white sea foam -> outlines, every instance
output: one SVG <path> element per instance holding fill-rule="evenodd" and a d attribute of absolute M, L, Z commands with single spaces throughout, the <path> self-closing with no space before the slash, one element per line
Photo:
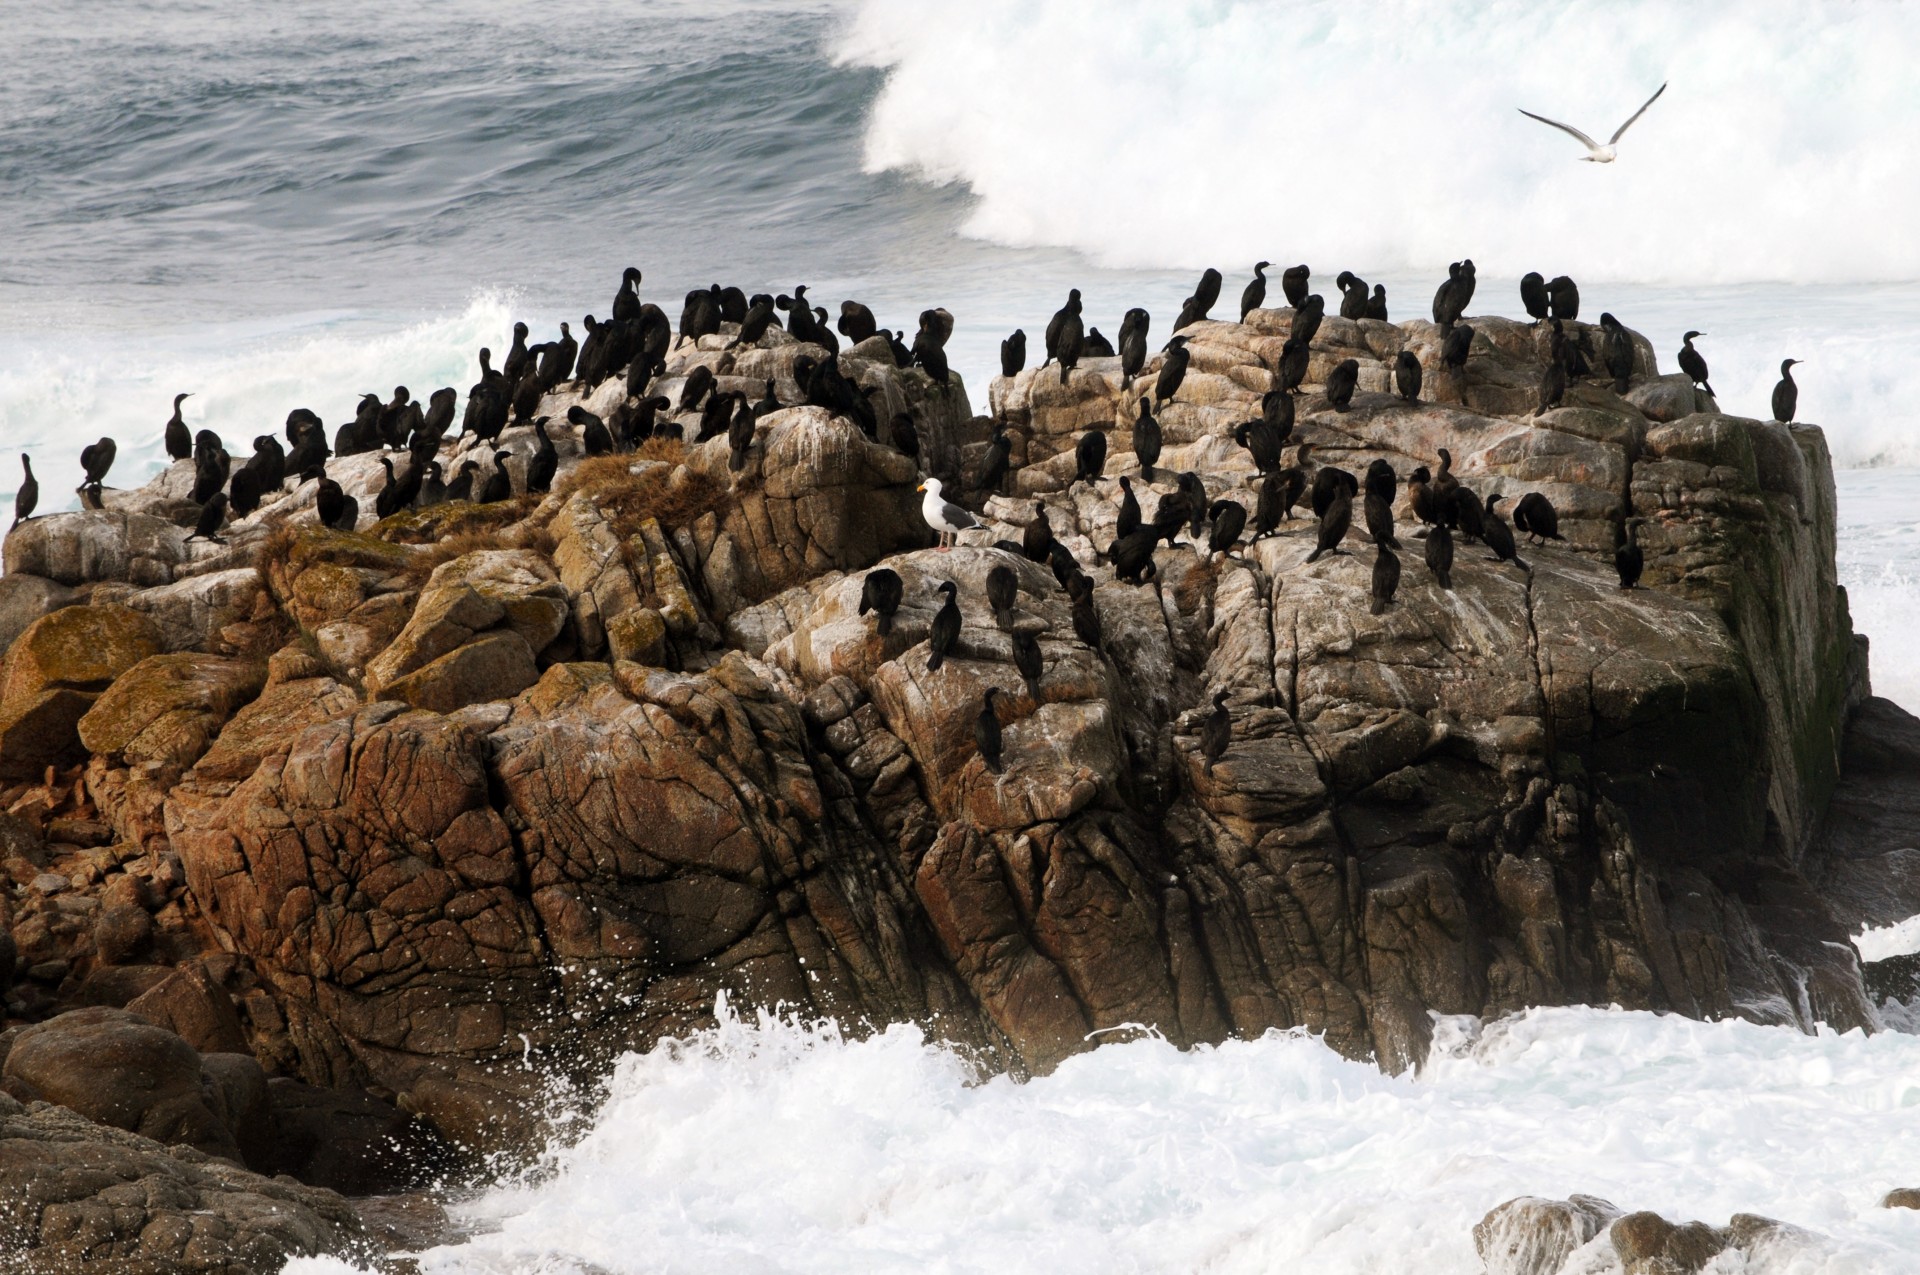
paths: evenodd
<path fill-rule="evenodd" d="M 1920 279 L 1920 238 L 1910 234 L 1908 209 L 1920 196 L 1920 85 L 1909 72 L 1920 56 L 1920 7 L 1818 0 L 1721 0 L 1684 5 L 1596 0 L 1518 6 L 1253 0 L 867 0 L 836 48 L 844 62 L 890 69 L 865 136 L 866 164 L 969 185 L 979 198 L 968 232 L 1006 244 L 1074 246 L 1109 264 L 1165 266 L 1272 257 L 1395 271 L 1472 255 L 1484 270 L 1676 283 Z M 1671 88 L 1623 140 L 1618 164 L 1581 164 L 1578 143 L 1518 114 L 1521 106 L 1605 137 L 1664 80 Z"/>
<path fill-rule="evenodd" d="M 830 1028 L 725 1016 L 714 1032 L 620 1062 L 589 1135 L 556 1157 L 540 1184 L 498 1186 L 459 1211 L 486 1233 L 424 1255 L 428 1275 L 610 1272 L 1116 1272 L 1480 1272 L 1470 1229 L 1489 1207 L 1518 1194 L 1596 1193 L 1621 1206 L 1723 1224 L 1733 1211 L 1757 1211 L 1820 1234 L 1724 1272 L 1910 1272 L 1920 1260 L 1920 1214 L 1876 1207 L 1884 1191 L 1913 1181 L 1920 1158 L 1920 1038 L 1893 1033 L 1803 1036 L 1790 1030 L 1591 1009 L 1546 1009 L 1488 1026 L 1448 1019 L 1424 1075 L 1392 1078 L 1295 1033 L 1182 1052 L 1154 1039 L 1105 1046 L 1032 1083 L 975 1079 L 960 1058 L 907 1027 L 852 1041 Z M 1604 1271 L 1604 1240 L 1569 1269 Z M 334 1264 L 294 1263 L 304 1275 L 346 1270 Z"/>
<path fill-rule="evenodd" d="M 1853 942 L 1863 962 L 1875 962 L 1898 956 L 1920 952 L 1920 915 L 1887 926 L 1865 929 L 1853 936 Z"/>

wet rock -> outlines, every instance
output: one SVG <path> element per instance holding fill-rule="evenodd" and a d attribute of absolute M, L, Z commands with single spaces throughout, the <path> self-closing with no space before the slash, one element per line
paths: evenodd
<path fill-rule="evenodd" d="M 1585 1245 L 1622 1215 L 1611 1203 L 1595 1197 L 1577 1194 L 1564 1201 L 1521 1196 L 1495 1207 L 1473 1228 L 1474 1244 L 1488 1275 L 1557 1275 L 1571 1254 Z"/>
<path fill-rule="evenodd" d="M 430 1183 L 465 1163 L 454 1148 L 428 1124 L 362 1091 L 319 1088 L 286 1078 L 276 1078 L 266 1084 L 272 1143 L 257 1166 L 264 1172 L 289 1174 L 303 1182 L 357 1197 L 411 1190 Z"/>
<path fill-rule="evenodd" d="M 1881 1207 L 1889 1208 L 1920 1209 L 1920 1189 L 1912 1188 L 1896 1188 L 1885 1195 L 1881 1201 Z"/>

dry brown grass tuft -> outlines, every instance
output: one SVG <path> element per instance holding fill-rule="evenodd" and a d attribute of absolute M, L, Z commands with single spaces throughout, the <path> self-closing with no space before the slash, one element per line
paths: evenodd
<path fill-rule="evenodd" d="M 607 456 L 584 460 L 569 473 L 555 491 L 562 501 L 577 492 L 586 495 L 624 538 L 635 535 L 646 518 L 654 518 L 665 528 L 688 526 L 709 512 L 724 513 L 732 504 L 732 492 L 724 485 L 677 465 L 685 444 L 671 440 L 649 440 L 639 453 L 639 459 L 663 462 L 637 474 L 632 471 L 633 457 Z"/>
<path fill-rule="evenodd" d="M 411 579 L 424 582 L 439 565 L 476 551 L 506 549 L 530 549 L 550 559 L 557 543 L 547 527 L 520 522 L 502 527 L 484 528 L 460 532 L 412 552 L 404 573 Z"/>

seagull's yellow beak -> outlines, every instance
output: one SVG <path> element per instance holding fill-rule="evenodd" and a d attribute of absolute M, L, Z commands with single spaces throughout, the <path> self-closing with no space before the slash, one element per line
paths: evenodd
<path fill-rule="evenodd" d="M 924 492 L 926 489 L 924 482 L 916 487 L 916 491 Z"/>

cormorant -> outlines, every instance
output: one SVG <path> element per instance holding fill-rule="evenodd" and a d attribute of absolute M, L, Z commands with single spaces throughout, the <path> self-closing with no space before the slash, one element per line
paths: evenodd
<path fill-rule="evenodd" d="M 1173 399 L 1186 375 L 1191 355 L 1186 347 L 1188 338 L 1177 335 L 1172 337 L 1166 349 L 1156 383 L 1153 399 L 1155 408 Z"/>
<path fill-rule="evenodd" d="M 1121 360 L 1123 384 L 1130 386 L 1133 378 L 1139 375 L 1145 364 L 1148 350 L 1147 342 L 1151 319 L 1149 313 L 1144 309 L 1136 307 L 1128 310 L 1123 318 L 1117 342 L 1117 351 Z"/>
<path fill-rule="evenodd" d="M 1340 317 L 1351 320 L 1358 320 L 1365 317 L 1369 295 L 1367 283 L 1350 271 L 1344 271 L 1335 279 L 1342 296 L 1338 311 Z"/>
<path fill-rule="evenodd" d="M 1354 475 L 1342 468 L 1323 464 L 1313 472 L 1311 490 L 1311 506 L 1316 517 L 1323 517 L 1337 495 L 1344 493 L 1350 497 L 1357 495 L 1359 491 L 1359 483 Z"/>
<path fill-rule="evenodd" d="M 1384 481 L 1378 479 L 1370 467 L 1363 507 L 1364 520 L 1371 539 L 1377 544 L 1383 544 L 1397 549 L 1399 545 L 1394 533 L 1393 497 L 1394 481 L 1389 465 Z M 1373 465 L 1386 465 L 1385 461 L 1375 461 Z"/>
<path fill-rule="evenodd" d="M 1035 632 L 1023 629 L 1012 633 L 1012 649 L 1013 663 L 1025 682 L 1028 696 L 1037 702 L 1039 698 L 1039 685 L 1044 673 L 1044 659 Z"/>
<path fill-rule="evenodd" d="M 1117 579 L 1141 586 L 1156 577 L 1158 571 L 1153 559 L 1153 553 L 1162 533 L 1150 526 L 1141 528 L 1111 543 L 1105 554 Z"/>
<path fill-rule="evenodd" d="M 736 410 L 728 427 L 729 460 L 728 465 L 730 472 L 737 474 L 744 470 L 754 440 L 755 420 L 751 410 L 742 402 L 740 410 Z"/>
<path fill-rule="evenodd" d="M 1000 349 L 1002 375 L 1009 378 L 1015 377 L 1024 369 L 1026 358 L 1026 335 L 1023 329 L 1016 329 L 1011 335 L 1002 341 Z"/>
<path fill-rule="evenodd" d="M 1462 543 L 1471 543 L 1484 537 L 1485 514 L 1483 505 L 1475 492 L 1464 484 L 1458 484 L 1449 490 L 1443 512 L 1443 519 L 1448 527 L 1460 531 Z"/>
<path fill-rule="evenodd" d="M 639 288 L 643 275 L 637 267 L 629 266 L 623 270 L 621 286 L 612 302 L 611 315 L 616 322 L 628 322 L 638 317 L 640 312 Z"/>
<path fill-rule="evenodd" d="M 1557 529 L 1557 511 L 1545 495 L 1533 491 L 1521 497 L 1515 507 L 1513 521 L 1517 528 L 1528 533 L 1531 543 L 1543 543 L 1547 540 L 1563 540 Z"/>
<path fill-rule="evenodd" d="M 944 595 L 944 600 L 931 623 L 928 638 L 930 651 L 927 667 L 928 671 L 938 671 L 955 646 L 961 629 L 962 615 L 957 603 L 957 588 L 950 580 L 938 585 L 938 592 Z"/>
<path fill-rule="evenodd" d="M 379 463 L 384 468 L 386 481 L 376 496 L 375 514 L 377 520 L 383 520 L 404 507 L 400 497 L 400 486 L 392 460 L 386 456 L 380 456 Z"/>
<path fill-rule="evenodd" d="M 196 522 L 194 531 L 186 539 L 204 539 L 217 544 L 225 544 L 224 540 L 217 534 L 227 511 L 228 501 L 224 493 L 216 491 L 203 504 Z"/>
<path fill-rule="evenodd" d="M 1458 324 L 1448 331 L 1442 346 L 1442 363 L 1456 373 L 1462 371 L 1467 363 L 1475 333 L 1473 327 L 1463 324 Z"/>
<path fill-rule="evenodd" d="M 982 695 L 982 707 L 976 719 L 974 733 L 976 744 L 981 758 L 986 769 L 997 774 L 1002 771 L 1002 731 L 994 701 L 1001 692 L 998 687 L 988 687 Z"/>
<path fill-rule="evenodd" d="M 1619 542 L 1615 548 L 1614 560 L 1620 588 L 1630 590 L 1636 587 L 1644 569 L 1644 554 L 1642 548 L 1637 542 L 1636 531 L 1643 520 L 1637 518 L 1616 522 L 1616 534 Z"/>
<path fill-rule="evenodd" d="M 910 413 L 894 413 L 889 426 L 889 442 L 894 449 L 909 457 L 917 460 L 920 453 L 920 441 L 916 426 Z"/>
<path fill-rule="evenodd" d="M 1637 357 L 1633 341 L 1627 331 L 1611 313 L 1603 312 L 1600 317 L 1600 325 L 1603 331 L 1602 359 L 1612 378 L 1615 392 L 1624 395 L 1630 389 L 1630 378 L 1635 369 Z"/>
<path fill-rule="evenodd" d="M 255 436 L 253 454 L 246 463 L 245 468 L 254 473 L 261 493 L 277 493 L 283 488 L 287 470 L 286 453 L 276 437 L 270 434 Z"/>
<path fill-rule="evenodd" d="M 1102 475 L 1109 445 L 1105 432 L 1099 429 L 1092 429 L 1081 435 L 1075 447 L 1076 467 L 1075 482 L 1096 482 Z"/>
<path fill-rule="evenodd" d="M 1455 262 L 1450 264 L 1447 278 L 1436 291 L 1432 306 L 1433 323 L 1448 331 L 1464 314 L 1471 287 L 1462 283 L 1467 263 Z"/>
<path fill-rule="evenodd" d="M 871 310 L 863 304 L 853 300 L 843 300 L 835 327 L 847 340 L 856 345 L 878 334 L 878 324 Z"/>
<path fill-rule="evenodd" d="M 1714 396 L 1708 378 L 1708 366 L 1706 360 L 1693 346 L 1693 339 L 1706 334 L 1690 330 L 1683 336 L 1683 345 L 1677 356 L 1678 365 L 1696 387 L 1703 388 L 1709 396 Z"/>
<path fill-rule="evenodd" d="M 82 449 L 80 459 L 84 475 L 83 483 L 76 490 L 91 488 L 97 490 L 102 486 L 104 478 L 110 469 L 117 453 L 117 445 L 111 437 L 104 437 Z"/>
<path fill-rule="evenodd" d="M 699 408 L 703 400 L 715 387 L 716 379 L 711 368 L 703 364 L 695 367 L 689 372 L 683 385 L 676 409 L 676 413 L 685 413 Z"/>
<path fill-rule="evenodd" d="M 1131 443 L 1143 478 L 1151 480 L 1153 466 L 1159 459 L 1163 444 L 1163 434 L 1159 424 L 1149 409 L 1149 399 L 1142 395 L 1138 401 L 1138 414 L 1132 426 Z"/>
<path fill-rule="evenodd" d="M 1022 533 L 1022 555 L 1034 563 L 1044 563 L 1049 560 L 1055 540 L 1044 504 L 1036 501 L 1034 505 L 1033 516 Z"/>
<path fill-rule="evenodd" d="M 1327 400 L 1336 412 L 1344 413 L 1348 410 L 1358 382 L 1359 366 L 1357 359 L 1349 358 L 1336 365 L 1328 375 L 1325 388 Z"/>
<path fill-rule="evenodd" d="M 1003 426 L 996 423 L 991 437 L 983 454 L 978 486 L 981 491 L 997 493 L 1001 491 L 1008 473 L 1011 450 L 1011 441 Z"/>
<path fill-rule="evenodd" d="M 761 419 L 782 409 L 776 391 L 775 380 L 767 377 L 764 382 L 764 390 L 762 398 L 753 405 L 753 411 L 756 419 Z"/>
<path fill-rule="evenodd" d="M 1310 343 L 1320 327 L 1325 311 L 1324 297 L 1316 293 L 1307 297 L 1302 305 L 1296 307 L 1292 316 L 1289 335 L 1290 339 Z"/>
<path fill-rule="evenodd" d="M 1231 742 L 1231 716 L 1225 704 L 1230 694 L 1225 689 L 1215 692 L 1212 700 L 1213 708 L 1203 723 L 1201 733 L 1201 749 L 1204 771 L 1210 777 L 1214 766 L 1226 753 Z"/>
<path fill-rule="evenodd" d="M 415 503 L 417 508 L 428 508 L 445 502 L 448 498 L 448 490 L 443 478 L 443 471 L 439 460 L 430 460 L 424 466 L 424 476 Z"/>
<path fill-rule="evenodd" d="M 1177 481 L 1177 493 L 1185 498 L 1187 502 L 1189 536 L 1197 542 L 1210 508 L 1208 494 L 1203 481 L 1197 473 L 1189 471 L 1179 474 Z M 1156 509 L 1156 522 L 1161 521 L 1167 505 L 1163 502 L 1162 506 Z M 1169 535 L 1169 545 L 1173 541 Z"/>
<path fill-rule="evenodd" d="M 560 324 L 561 336 L 559 341 L 550 343 L 547 351 L 541 358 L 538 368 L 538 376 L 545 390 L 549 390 L 572 377 L 575 358 L 578 350 L 577 342 L 571 333 L 569 323 L 563 320 Z"/>
<path fill-rule="evenodd" d="M 674 346 L 676 350 L 682 342 L 691 341 L 697 346 L 699 337 L 717 332 L 720 318 L 710 289 L 695 289 L 685 294 Z M 812 326 L 811 312 L 802 303 L 794 303 L 791 308 L 790 327 L 801 340 L 810 340 L 812 333 L 803 336 L 798 329 L 802 322 L 800 316 L 804 312 L 806 325 Z"/>
<path fill-rule="evenodd" d="M 1376 541 L 1376 556 L 1371 575 L 1370 615 L 1383 615 L 1396 594 L 1402 571 L 1400 560 L 1388 544 Z"/>
<path fill-rule="evenodd" d="M 471 501 L 473 497 L 473 486 L 477 472 L 480 467 L 477 461 L 469 459 L 461 464 L 452 483 L 448 485 L 446 495 L 448 501 Z"/>
<path fill-rule="evenodd" d="M 331 528 L 336 527 L 344 510 L 345 498 L 341 487 L 318 466 L 303 472 L 302 481 L 315 481 L 314 499 L 316 515 L 321 526 Z"/>
<path fill-rule="evenodd" d="M 1115 353 L 1113 345 L 1096 327 L 1090 327 L 1087 332 L 1084 341 L 1083 356 L 1088 357 L 1112 357 Z"/>
<path fill-rule="evenodd" d="M 910 351 L 914 364 L 922 368 L 935 383 L 943 387 L 950 384 L 950 367 L 943 343 L 938 340 L 936 335 L 923 327 L 917 334 Z"/>
<path fill-rule="evenodd" d="M 1077 288 L 1073 288 L 1065 305 L 1054 314 L 1048 324 L 1045 335 L 1045 358 L 1042 367 L 1055 360 L 1058 356 L 1061 334 L 1069 322 L 1078 320 L 1082 312 L 1081 291 Z"/>
<path fill-rule="evenodd" d="M 1792 421 L 1797 409 L 1798 389 L 1789 369 L 1801 360 L 1785 359 L 1780 366 L 1781 380 L 1773 390 L 1771 402 L 1773 417 L 1776 421 L 1784 423 Z"/>
<path fill-rule="evenodd" d="M 1196 287 L 1193 298 L 1199 307 L 1199 318 L 1206 318 L 1219 297 L 1223 283 L 1223 278 L 1219 270 L 1210 267 L 1205 269 Z"/>
<path fill-rule="evenodd" d="M 1316 547 L 1305 561 L 1312 563 L 1328 552 L 1343 552 L 1338 547 L 1349 529 L 1352 518 L 1352 493 L 1342 485 L 1336 492 L 1321 517 L 1316 539 Z"/>
<path fill-rule="evenodd" d="M 1410 507 L 1417 521 L 1430 525 L 1442 520 L 1443 515 L 1436 495 L 1430 486 L 1431 476 L 1426 466 L 1417 466 L 1407 480 L 1407 492 Z"/>
<path fill-rule="evenodd" d="M 1215 553 L 1229 553 L 1239 540 L 1247 522 L 1247 513 L 1244 505 L 1237 501 L 1229 499 L 1222 499 L 1209 506 L 1208 515 L 1211 523 L 1208 541 L 1209 557 Z"/>
<path fill-rule="evenodd" d="M 544 493 L 549 492 L 558 467 L 557 449 L 547 434 L 545 427 L 547 418 L 541 417 L 536 420 L 533 426 L 538 442 L 527 462 L 525 474 L 525 490 L 530 493 Z"/>
<path fill-rule="evenodd" d="M 903 598 L 903 582 L 898 573 L 889 568 L 880 567 L 868 572 L 865 578 L 858 613 L 864 616 L 870 611 L 876 613 L 875 630 L 883 638 L 890 634 L 894 616 Z"/>
<path fill-rule="evenodd" d="M 1306 495 L 1311 484 L 1309 453 L 1312 445 L 1304 442 L 1297 445 L 1295 464 L 1282 471 L 1278 476 L 1281 480 L 1282 518 L 1291 520 L 1293 507 Z"/>
<path fill-rule="evenodd" d="M 1302 264 L 1285 269 L 1282 274 L 1282 282 L 1283 294 L 1289 307 L 1297 309 L 1305 304 L 1309 295 L 1310 271 L 1308 265 Z"/>
<path fill-rule="evenodd" d="M 496 503 L 509 499 L 513 494 L 511 477 L 505 462 L 512 457 L 512 452 L 507 450 L 496 450 L 493 454 L 493 470 L 486 480 L 478 498 L 479 503 Z"/>
<path fill-rule="evenodd" d="M 231 472 L 231 459 L 217 435 L 209 430 L 202 430 L 197 433 L 194 458 L 196 478 L 189 498 L 196 503 L 204 503 L 213 493 L 222 489 L 226 484 Z"/>
<path fill-rule="evenodd" d="M 1122 493 L 1116 518 L 1116 537 L 1123 539 L 1140 528 L 1142 520 L 1141 510 L 1132 488 L 1131 480 L 1124 475 L 1117 479 Z"/>
<path fill-rule="evenodd" d="M 959 532 L 979 528 L 979 523 L 966 509 L 944 500 L 941 480 L 929 476 L 917 488 L 925 493 L 922 504 L 922 514 L 929 527 L 937 533 L 942 551 L 949 551 Z"/>
<path fill-rule="evenodd" d="M 175 395 L 172 415 L 164 429 L 164 446 L 171 460 L 176 461 L 186 459 L 191 453 L 191 435 L 183 421 L 181 405 L 185 398 L 190 397 L 189 392 Z"/>
<path fill-rule="evenodd" d="M 996 622 L 1003 629 L 1011 627 L 1018 589 L 1018 578 L 1013 568 L 1000 563 L 989 570 L 985 581 L 987 597 Z"/>
<path fill-rule="evenodd" d="M 1295 423 L 1295 407 L 1292 396 L 1283 388 L 1276 388 L 1263 394 L 1261 402 L 1261 420 L 1272 429 L 1276 442 L 1283 446 L 1292 434 Z"/>
<path fill-rule="evenodd" d="M 1439 514 L 1439 521 L 1449 521 L 1448 514 L 1454 492 L 1459 486 L 1458 480 L 1452 473 L 1453 458 L 1449 449 L 1443 447 L 1436 450 L 1441 466 L 1431 481 L 1435 502 L 1435 507 Z"/>
<path fill-rule="evenodd" d="M 1423 370 L 1418 358 L 1409 350 L 1402 350 L 1396 358 L 1394 373 L 1396 389 L 1400 398 L 1408 402 L 1418 401 L 1422 384 Z"/>
<path fill-rule="evenodd" d="M 32 472 L 30 457 L 23 453 L 21 458 L 23 466 L 23 478 L 16 495 L 15 510 L 16 515 L 12 527 L 16 527 L 31 517 L 38 501 L 39 488 L 37 480 Z"/>
<path fill-rule="evenodd" d="M 1264 271 L 1272 264 L 1267 261 L 1259 261 L 1254 268 L 1254 278 L 1244 287 L 1240 302 L 1240 321 L 1244 322 L 1250 311 L 1264 304 L 1267 288 L 1267 283 Z"/>
<path fill-rule="evenodd" d="M 1276 369 L 1282 392 L 1299 393 L 1309 367 L 1310 355 L 1309 341 L 1298 337 L 1291 337 L 1284 345 Z"/>
<path fill-rule="evenodd" d="M 1538 385 L 1538 405 L 1534 414 L 1539 415 L 1560 405 L 1569 386 L 1569 375 L 1565 357 L 1564 340 L 1559 320 L 1551 320 L 1554 326 L 1548 358 L 1542 368 Z"/>
<path fill-rule="evenodd" d="M 775 308 L 773 298 L 763 296 L 750 307 L 736 335 L 726 348 L 755 347 L 775 321 Z"/>
<path fill-rule="evenodd" d="M 1483 536 L 1486 543 L 1493 552 L 1497 561 L 1510 561 L 1523 570 L 1530 571 L 1530 565 L 1518 558 L 1513 530 L 1499 514 L 1496 507 L 1499 501 L 1504 498 L 1500 492 L 1489 496 L 1486 503 Z"/>
<path fill-rule="evenodd" d="M 1256 419 L 1242 423 L 1234 429 L 1234 441 L 1247 450 L 1259 474 L 1264 476 L 1280 470 L 1282 442 L 1274 428 L 1264 419 Z"/>
<path fill-rule="evenodd" d="M 1370 320 L 1389 321 L 1386 291 L 1383 285 L 1375 284 L 1371 295 L 1366 304 L 1363 317 Z"/>
<path fill-rule="evenodd" d="M 1253 525 L 1253 539 L 1257 540 L 1274 532 L 1287 511 L 1282 507 L 1287 485 L 1287 473 L 1281 472 L 1269 475 L 1261 482 L 1257 494 Z"/>
<path fill-rule="evenodd" d="M 1527 273 L 1520 281 L 1520 293 L 1523 305 L 1528 315 L 1536 321 L 1546 320 L 1550 314 L 1550 301 L 1546 282 L 1543 275 L 1536 271 Z"/>
<path fill-rule="evenodd" d="M 1061 319 L 1052 351 L 1060 366 L 1060 384 L 1067 384 L 1069 375 L 1084 352 L 1084 324 L 1076 303 L 1073 311 L 1057 317 Z"/>
<path fill-rule="evenodd" d="M 1069 578 L 1066 586 L 1071 602 L 1072 620 L 1076 635 L 1084 644 L 1096 650 L 1101 649 L 1103 636 L 1100 618 L 1094 599 L 1094 581 L 1089 575 L 1077 574 Z"/>
<path fill-rule="evenodd" d="M 1443 522 L 1432 527 L 1426 542 L 1424 554 L 1426 563 L 1441 588 L 1452 590 L 1451 574 L 1454 558 L 1454 547 L 1451 532 Z"/>
<path fill-rule="evenodd" d="M 526 322 L 516 322 L 513 326 L 513 340 L 502 366 L 502 374 L 508 383 L 517 386 L 533 367 L 534 354 L 526 344 L 530 330 Z"/>
<path fill-rule="evenodd" d="M 1568 322 L 1577 321 L 1580 305 L 1579 291 L 1576 284 L 1570 277 L 1562 275 L 1551 280 L 1546 284 L 1549 297 L 1550 316 Z"/>
<path fill-rule="evenodd" d="M 568 409 L 567 418 L 569 422 L 580 428 L 584 456 L 593 457 L 612 454 L 615 449 L 614 441 L 611 432 L 600 417 L 576 403 Z"/>
<path fill-rule="evenodd" d="M 896 368 L 912 367 L 914 356 L 902 339 L 902 334 L 895 330 L 884 330 Z"/>

